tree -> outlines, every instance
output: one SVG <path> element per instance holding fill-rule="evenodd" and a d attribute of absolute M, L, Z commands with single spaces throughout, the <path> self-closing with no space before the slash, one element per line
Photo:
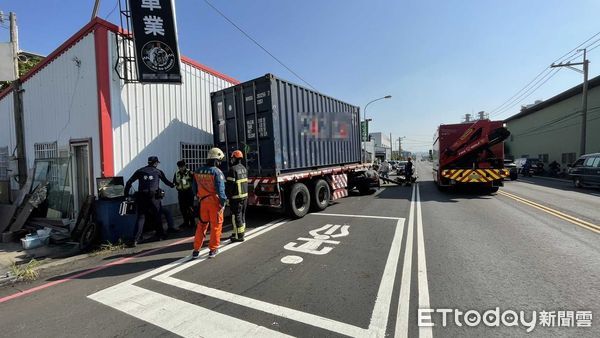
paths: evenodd
<path fill-rule="evenodd" d="M 21 76 L 25 74 L 39 63 L 43 58 L 38 56 L 32 55 L 28 55 L 21 53 L 19 59 L 19 75 Z M 0 81 L 0 92 L 6 88 L 10 85 L 10 81 Z"/>

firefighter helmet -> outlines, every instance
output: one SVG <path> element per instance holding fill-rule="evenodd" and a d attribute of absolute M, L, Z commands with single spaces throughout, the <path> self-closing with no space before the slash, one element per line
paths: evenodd
<path fill-rule="evenodd" d="M 232 158 L 241 159 L 243 158 L 243 154 L 240 150 L 236 150 L 232 152 L 231 157 Z"/>
<path fill-rule="evenodd" d="M 215 159 L 221 161 L 225 156 L 221 149 L 215 147 L 209 150 L 207 158 L 210 159 Z"/>

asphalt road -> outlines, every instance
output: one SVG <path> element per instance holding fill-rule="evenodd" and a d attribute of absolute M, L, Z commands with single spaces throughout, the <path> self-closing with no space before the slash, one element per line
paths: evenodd
<path fill-rule="evenodd" d="M 431 169 L 426 162 L 418 162 L 419 183 L 411 187 L 388 186 L 371 195 L 346 197 L 323 212 L 292 221 L 255 211 L 246 243 L 225 244 L 217 258 L 190 261 L 191 243 L 185 238 L 164 242 L 162 249 L 143 249 L 135 255 L 90 259 L 39 281 L 0 289 L 0 325 L 3 337 L 59 337 L 250 336 L 422 336 L 537 336 L 600 336 L 600 235 L 590 225 L 600 225 L 599 190 L 573 190 L 564 182 L 537 179 L 509 182 L 495 195 L 459 191 L 440 193 L 430 180 Z M 554 312 L 554 327 L 545 327 L 540 321 L 541 311 Z M 489 310 L 488 317 L 476 324 L 477 316 Z M 460 314 L 456 322 L 456 311 L 470 312 L 467 321 Z M 587 324 L 588 313 L 592 311 L 591 327 L 576 327 Z M 444 327 L 441 311 L 449 311 Z M 433 327 L 418 326 L 418 322 L 433 323 Z M 515 311 L 518 318 L 515 323 L 510 311 Z M 525 321 L 518 321 L 521 310 Z M 496 327 L 495 312 L 500 318 Z"/>

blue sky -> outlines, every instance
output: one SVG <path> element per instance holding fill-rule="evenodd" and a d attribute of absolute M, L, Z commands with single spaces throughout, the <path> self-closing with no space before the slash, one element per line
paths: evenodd
<path fill-rule="evenodd" d="M 369 129 L 406 137 L 402 148 L 416 151 L 427 150 L 437 124 L 459 122 L 462 115 L 495 108 L 513 95 L 553 61 L 599 31 L 600 1 L 588 0 L 559 1 L 549 0 L 472 0 L 435 1 L 429 0 L 319 0 L 211 0 L 211 2 L 319 91 L 362 107 L 373 98 L 391 94 L 394 98 L 369 105 L 367 114 L 374 119 Z M 177 0 L 177 18 L 181 53 L 240 80 L 247 80 L 270 72 L 300 84 L 301 82 L 241 34 L 201 0 Z M 0 11 L 16 11 L 19 23 L 21 49 L 48 54 L 87 22 L 93 6 L 93 0 L 0 0 Z M 546 99 L 581 82 L 583 76 L 565 68 L 521 103 L 530 103 L 537 99 Z M 118 24 L 117 10 L 107 17 L 117 0 L 102 0 L 100 16 Z M 600 58 L 600 47 L 590 53 L 590 78 L 599 75 L 600 69 L 594 62 Z M 497 118 L 508 117 L 520 109 L 517 105 Z M 0 27 L 0 39 L 8 40 L 8 31 Z"/>

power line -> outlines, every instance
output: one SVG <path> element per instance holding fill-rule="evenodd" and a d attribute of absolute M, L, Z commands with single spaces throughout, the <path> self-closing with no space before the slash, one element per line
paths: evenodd
<path fill-rule="evenodd" d="M 282 66 L 289 71 L 299 79 L 311 88 L 316 91 L 316 88 L 285 64 L 279 59 L 270 52 L 263 46 L 240 27 L 236 24 L 222 12 L 214 6 L 208 0 L 204 0 L 204 2 L 231 24 L 249 39 L 270 56 Z"/>
<path fill-rule="evenodd" d="M 498 116 L 503 114 L 510 109 L 521 102 L 532 94 L 544 84 L 558 73 L 559 67 L 553 74 L 551 68 L 546 68 L 543 72 L 538 75 L 540 75 L 549 70 L 551 70 L 546 75 L 535 83 L 534 86 L 548 76 L 549 76 L 546 80 L 541 83 L 536 87 L 532 87 L 515 99 L 519 101 L 513 101 L 511 106 L 506 106 L 495 113 L 490 115 L 494 115 Z M 567 63 L 581 56 L 581 50 L 577 50 L 579 51 L 568 59 L 564 59 L 564 56 L 558 59 L 562 63 Z M 600 38 L 598 38 L 583 48 L 588 48 L 599 42 Z M 588 50 L 588 52 L 600 46 L 599 44 Z M 600 32 L 591 37 L 586 42 L 590 40 L 595 36 L 600 34 Z M 576 48 L 581 47 L 585 42 L 576 47 Z M 572 51 L 564 55 L 569 55 Z"/>
<path fill-rule="evenodd" d="M 546 67 L 529 82 L 512 96 L 500 105 L 490 111 L 490 116 L 498 115 L 507 110 L 513 107 L 521 101 L 515 102 L 520 99 L 522 100 L 532 94 L 532 93 L 521 99 L 524 94 L 523 92 L 528 92 L 539 83 L 542 79 L 547 77 L 551 72 L 550 68 Z M 570 60 L 577 58 L 581 53 L 579 48 L 598 36 L 600 35 L 600 32 L 598 32 L 554 61 L 553 63 L 564 62 L 564 58 L 570 58 Z M 589 44 L 584 48 L 588 48 L 596 43 L 600 41 L 600 37 Z M 550 76 L 552 77 L 557 73 L 555 72 Z M 546 80 L 542 83 L 548 82 Z M 536 90 L 540 87 L 539 85 Z"/>
<path fill-rule="evenodd" d="M 570 124 L 561 126 L 553 129 L 545 130 L 539 130 L 532 132 L 525 132 L 520 134 L 516 134 L 513 136 L 530 136 L 543 134 L 554 131 L 559 130 L 573 126 L 576 126 L 581 124 L 581 122 L 577 122 Z M 587 122 L 592 121 L 599 119 L 600 119 L 600 116 L 596 116 L 598 117 L 589 118 Z M 596 111 L 589 114 L 591 115 L 599 112 L 597 111 Z M 600 107 L 596 107 L 591 110 L 596 110 Z M 573 118 L 578 116 L 574 116 L 570 118 Z M 580 113 L 580 111 L 577 112 Z"/>
<path fill-rule="evenodd" d="M 554 73 L 549 72 L 544 78 L 549 75 L 551 75 L 547 79 L 534 88 L 533 87 L 521 95 L 526 95 L 518 98 L 519 100 L 515 102 L 510 106 L 505 107 L 501 111 L 497 111 L 494 115 L 498 116 L 502 115 L 516 105 L 520 103 L 532 94 L 543 85 L 553 77 L 557 74 L 560 68 L 556 68 L 556 72 L 555 70 Z M 574 55 L 566 60 L 562 60 L 561 63 L 567 63 L 572 61 L 581 56 L 581 50 Z M 600 42 L 600 37 L 591 43 L 584 47 L 586 49 L 599 42 Z M 598 44 L 592 48 L 588 50 L 588 52 L 600 46 L 600 44 Z M 540 82 L 543 78 L 536 83 L 536 84 Z M 591 39 L 585 40 L 587 41 L 592 40 Z M 579 48 L 583 43 L 578 46 Z M 567 55 L 572 52 L 565 54 Z M 600 32 L 596 34 L 597 36 Z"/>
<path fill-rule="evenodd" d="M 113 14 L 117 7 L 118 7 L 119 3 L 120 0 L 116 0 L 116 1 L 115 5 L 107 15 L 105 15 L 105 19 L 106 17 L 107 19 Z"/>
<path fill-rule="evenodd" d="M 543 76 L 544 79 L 551 71 L 550 67 L 546 67 L 538 74 L 528 83 L 507 100 L 499 106 L 491 110 L 489 114 L 492 116 L 496 114 L 500 111 L 504 110 L 516 99 L 520 98 L 520 93 L 522 96 L 522 92 L 527 90 L 531 85 L 535 86 L 540 80 L 537 83 L 536 80 Z M 575 51 L 573 49 L 556 60 L 554 62 L 562 61 L 561 60 Z M 575 56 L 580 53 L 576 52 Z"/>
<path fill-rule="evenodd" d="M 490 114 L 490 116 L 499 116 L 504 114 L 530 96 L 542 86 L 546 83 L 558 73 L 562 68 L 557 68 L 547 73 L 547 74 L 543 77 L 538 80 L 533 86 L 537 85 L 536 87 L 532 87 L 525 92 L 520 95 L 517 99 L 517 101 L 514 101 L 511 105 L 506 107 L 499 111 L 494 114 Z"/>
<path fill-rule="evenodd" d="M 553 63 L 557 63 L 558 62 L 574 51 L 577 51 L 577 54 L 581 53 L 577 50 L 583 45 L 600 34 L 600 32 L 598 32 L 592 36 L 574 48 L 570 51 L 553 62 Z M 589 44 L 592 45 L 593 43 L 597 43 L 595 42 L 600 41 L 600 38 Z"/>

